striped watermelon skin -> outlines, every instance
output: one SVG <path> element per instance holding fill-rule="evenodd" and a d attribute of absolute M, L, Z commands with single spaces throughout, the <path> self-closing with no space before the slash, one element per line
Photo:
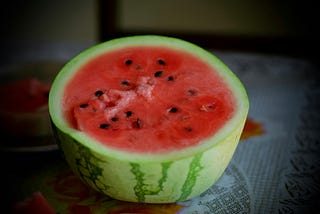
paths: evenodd
<path fill-rule="evenodd" d="M 164 161 L 135 162 L 131 161 L 119 160 L 109 156 L 97 153 L 78 142 L 73 138 L 59 129 L 53 124 L 55 135 L 62 153 L 68 163 L 75 174 L 79 176 L 81 180 L 96 190 L 115 199 L 133 202 L 154 203 L 168 203 L 187 200 L 200 194 L 206 190 L 216 182 L 222 174 L 230 161 L 237 146 L 244 124 L 240 123 L 237 129 L 235 130 L 226 138 L 205 151 L 189 156 L 191 155 L 176 160 Z"/>

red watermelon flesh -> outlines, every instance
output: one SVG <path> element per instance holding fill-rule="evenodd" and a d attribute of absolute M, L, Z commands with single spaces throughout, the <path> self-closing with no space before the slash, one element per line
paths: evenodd
<path fill-rule="evenodd" d="M 0 85 L 0 96 L 1 100 L 0 111 L 0 124 L 1 132 L 6 135 L 10 135 L 10 137 L 30 137 L 47 136 L 51 134 L 51 130 L 48 111 L 48 99 L 50 84 L 41 81 L 35 78 L 30 77 L 30 78 L 16 80 Z M 20 141 L 16 143 L 20 144 Z"/>
<path fill-rule="evenodd" d="M 56 213 L 41 192 L 34 192 L 31 197 L 24 200 L 15 204 L 12 211 L 13 214 L 54 214 Z"/>
<path fill-rule="evenodd" d="M 180 149 L 197 145 L 201 141 L 215 134 L 233 115 L 236 102 L 231 91 L 221 77 L 213 69 L 204 62 L 188 53 L 164 47 L 150 46 L 142 47 L 129 47 L 107 52 L 92 59 L 81 67 L 66 86 L 63 99 L 65 116 L 72 126 L 88 134 L 107 146 L 126 151 L 131 151 L 141 153 L 158 153 Z"/>
<path fill-rule="evenodd" d="M 9 112 L 31 112 L 36 111 L 43 107 L 43 106 L 47 106 L 48 102 L 48 96 L 50 85 L 42 82 L 34 78 L 26 78 L 28 79 L 23 79 L 4 84 L 0 86 L 0 96 L 2 101 L 1 106 L 1 110 Z"/>

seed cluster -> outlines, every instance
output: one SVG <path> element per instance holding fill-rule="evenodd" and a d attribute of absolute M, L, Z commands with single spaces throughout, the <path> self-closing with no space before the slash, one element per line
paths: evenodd
<path fill-rule="evenodd" d="M 134 61 L 131 59 L 126 59 L 124 62 L 125 65 L 129 67 L 130 66 L 134 66 L 135 69 L 136 71 L 141 70 L 141 65 L 137 65 L 135 66 L 134 65 Z M 161 77 L 165 76 L 165 72 L 162 70 L 156 70 L 153 74 L 154 77 Z M 167 62 L 163 59 L 162 60 L 161 58 L 157 60 L 157 64 L 163 67 L 167 66 Z M 171 82 L 175 80 L 175 77 L 172 75 L 170 75 L 166 77 L 166 80 L 169 82 Z M 123 85 L 125 86 L 129 86 L 124 81 Z"/>
<path fill-rule="evenodd" d="M 132 119 L 133 114 L 131 111 L 128 111 L 124 113 L 125 117 L 126 118 L 132 118 L 130 119 L 123 119 L 129 122 L 131 122 L 132 126 L 132 128 L 139 129 L 142 127 L 142 120 L 141 122 L 140 118 L 134 118 L 133 117 Z M 106 123 L 101 123 L 99 126 L 100 129 L 109 129 L 115 126 L 113 125 L 115 124 L 111 124 L 116 122 L 120 121 L 120 117 L 116 116 L 111 118 L 111 123 Z"/>

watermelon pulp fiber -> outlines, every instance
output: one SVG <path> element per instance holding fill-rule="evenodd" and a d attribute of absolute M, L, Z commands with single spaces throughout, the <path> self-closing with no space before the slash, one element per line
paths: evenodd
<path fill-rule="evenodd" d="M 113 40 L 96 46 L 82 53 L 69 62 L 58 75 L 52 86 L 49 99 L 49 108 L 53 123 L 53 127 L 61 149 L 70 166 L 80 178 L 95 189 L 120 200 L 153 203 L 165 203 L 188 199 L 199 194 L 211 186 L 221 175 L 231 159 L 238 142 L 248 111 L 248 100 L 244 89 L 240 82 L 225 65 L 209 53 L 193 44 L 177 39 L 158 36 L 138 36 Z"/>

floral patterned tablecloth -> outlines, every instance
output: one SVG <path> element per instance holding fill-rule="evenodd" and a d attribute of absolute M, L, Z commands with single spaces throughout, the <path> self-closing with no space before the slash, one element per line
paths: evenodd
<path fill-rule="evenodd" d="M 27 162 L 21 163 L 25 158 L 30 160 L 30 155 L 26 157 L 20 157 L 12 164 L 5 164 L 3 160 L 6 155 L 1 159 L 2 165 L 6 165 L 2 185 L 7 197 L 4 201 L 22 200 L 38 190 L 42 193 L 57 213 L 188 213 L 299 213 L 310 211 L 318 206 L 320 187 L 320 162 L 318 158 L 320 147 L 318 134 L 319 124 L 320 90 L 318 86 L 319 76 L 316 65 L 307 60 L 287 57 L 257 54 L 221 52 L 212 52 L 220 58 L 238 75 L 247 89 L 251 105 L 247 122 L 238 147 L 231 162 L 218 182 L 205 192 L 191 200 L 172 204 L 141 204 L 118 201 L 98 193 L 83 184 L 71 171 L 59 155 L 45 154 L 33 154 L 31 158 L 33 161 L 31 166 Z M 67 59 L 71 56 L 60 50 L 66 46 L 59 46 L 58 57 Z M 33 50 L 33 54 L 37 56 L 38 52 L 43 50 Z M 54 57 L 49 52 L 45 57 Z"/>

